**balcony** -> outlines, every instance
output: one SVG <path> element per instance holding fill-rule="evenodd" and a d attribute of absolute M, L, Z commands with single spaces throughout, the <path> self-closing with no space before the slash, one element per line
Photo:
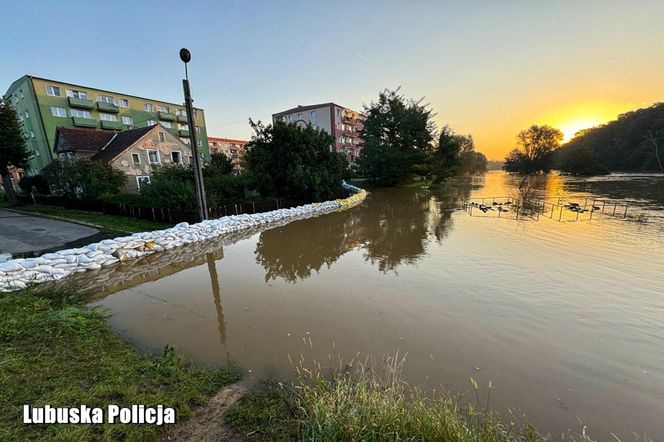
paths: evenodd
<path fill-rule="evenodd" d="M 101 123 L 101 127 L 102 129 L 121 130 L 125 129 L 125 125 L 122 123 L 118 121 L 110 121 L 102 120 Z"/>
<path fill-rule="evenodd" d="M 190 137 L 190 135 L 189 130 L 180 129 L 178 132 L 179 136 L 182 137 Z"/>
<path fill-rule="evenodd" d="M 68 97 L 68 102 L 71 107 L 87 109 L 93 109 L 94 107 L 94 103 L 92 100 L 76 98 L 77 97 Z"/>
<path fill-rule="evenodd" d="M 161 112 L 158 112 L 159 119 L 165 121 L 171 121 L 169 122 L 175 121 L 176 118 L 174 114 L 163 112 L 159 111 Z"/>
<path fill-rule="evenodd" d="M 97 124 L 96 120 L 78 117 L 72 117 L 72 121 L 73 125 L 77 127 L 81 127 L 96 128 Z"/>
<path fill-rule="evenodd" d="M 97 109 L 102 112 L 118 113 L 119 111 L 119 107 L 112 103 L 102 102 L 97 102 Z"/>
<path fill-rule="evenodd" d="M 177 121 L 180 123 L 187 123 L 188 121 L 187 116 L 185 115 L 178 115 L 177 117 Z"/>

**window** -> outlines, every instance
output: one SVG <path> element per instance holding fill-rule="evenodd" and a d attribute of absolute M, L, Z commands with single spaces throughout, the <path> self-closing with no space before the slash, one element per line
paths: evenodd
<path fill-rule="evenodd" d="M 46 91 L 47 95 L 52 96 L 61 96 L 61 94 L 60 87 L 48 85 L 46 87 Z M 22 96 L 22 91 L 20 91 L 21 93 Z"/>
<path fill-rule="evenodd" d="M 169 108 L 164 106 L 158 106 L 158 111 L 161 112 L 165 113 L 169 113 Z"/>
<path fill-rule="evenodd" d="M 310 114 L 310 118 L 315 120 L 317 117 L 316 111 L 311 111 Z"/>
<path fill-rule="evenodd" d="M 144 106 L 145 111 L 152 112 L 153 112 L 153 105 L 149 103 L 146 103 Z"/>
<path fill-rule="evenodd" d="M 151 150 L 147 150 L 149 164 L 160 164 L 161 162 L 160 155 L 159 151 Z"/>
<path fill-rule="evenodd" d="M 191 156 L 188 156 L 188 158 L 189 164 L 193 164 L 193 156 L 189 155 Z"/>
<path fill-rule="evenodd" d="M 131 154 L 133 163 L 134 164 L 136 165 L 141 164 L 140 157 L 141 156 L 137 153 L 133 153 Z"/>
<path fill-rule="evenodd" d="M 297 116 L 297 120 L 302 120 L 303 118 L 303 117 L 302 113 L 298 113 Z"/>
<path fill-rule="evenodd" d="M 119 99 L 117 105 L 120 107 L 125 108 L 129 108 L 129 103 L 127 99 Z"/>
<path fill-rule="evenodd" d="M 25 110 L 24 115 L 24 116 L 26 120 L 30 118 L 30 115 L 27 110 L 26 112 Z"/>
<path fill-rule="evenodd" d="M 136 179 L 137 184 L 137 188 L 140 190 L 141 185 L 148 184 L 150 184 L 150 177 L 148 176 L 137 176 Z"/>
<path fill-rule="evenodd" d="M 30 131 L 30 138 L 35 138 L 35 133 L 32 131 Z"/>
<path fill-rule="evenodd" d="M 19 121 L 22 123 L 24 120 L 24 119 L 23 115 L 19 113 L 18 116 Z"/>
<path fill-rule="evenodd" d="M 336 115 L 339 120 L 341 117 L 341 110 L 340 108 L 336 108 Z"/>
<path fill-rule="evenodd" d="M 186 117 L 187 115 L 186 110 L 182 109 L 180 109 L 177 111 L 177 115 Z"/>
<path fill-rule="evenodd" d="M 195 109 L 193 110 L 194 118 L 196 119 L 198 118 L 198 114 L 197 109 Z"/>
<path fill-rule="evenodd" d="M 100 120 L 105 121 L 118 121 L 117 118 L 118 117 L 114 114 L 102 113 L 100 111 L 99 116 Z"/>
<path fill-rule="evenodd" d="M 22 89 L 19 89 L 16 95 L 17 95 L 17 100 L 19 101 L 23 99 L 24 98 L 24 94 Z"/>
<path fill-rule="evenodd" d="M 165 133 L 163 132 L 159 132 L 159 141 L 161 142 L 165 142 Z"/>
<path fill-rule="evenodd" d="M 127 125 L 131 125 L 133 124 L 133 120 L 132 117 L 126 116 L 122 116 L 121 119 L 123 124 Z"/>
<path fill-rule="evenodd" d="M 59 107 L 50 107 L 52 116 L 59 117 L 67 117 L 65 108 Z"/>
<path fill-rule="evenodd" d="M 172 129 L 172 124 L 173 123 L 164 121 L 160 123 L 165 127 L 170 129 L 171 127 Z"/>
<path fill-rule="evenodd" d="M 178 126 L 179 129 L 182 130 L 188 130 L 188 124 L 179 123 Z"/>
<path fill-rule="evenodd" d="M 293 117 L 292 115 L 288 115 L 288 122 L 291 122 L 293 118 Z"/>
<path fill-rule="evenodd" d="M 200 132 L 200 126 L 195 126 L 195 130 L 198 135 Z"/>
<path fill-rule="evenodd" d="M 91 119 L 92 117 L 90 112 L 89 111 L 74 109 L 70 109 L 70 115 L 73 117 Z"/>
<path fill-rule="evenodd" d="M 199 147 L 202 146 L 202 140 L 197 140 L 197 144 Z"/>
<path fill-rule="evenodd" d="M 114 104 L 114 100 L 112 96 L 99 95 L 98 94 L 96 98 L 98 102 L 102 102 L 112 104 Z"/>
<path fill-rule="evenodd" d="M 176 164 L 182 164 L 182 159 L 181 152 L 179 151 L 172 151 L 171 154 L 171 158 L 173 163 Z"/>
<path fill-rule="evenodd" d="M 88 98 L 87 92 L 83 91 L 75 90 L 67 90 L 66 93 L 68 97 L 72 97 L 74 98 L 87 100 Z"/>
<path fill-rule="evenodd" d="M 147 122 L 146 122 L 148 127 L 151 126 L 152 126 L 156 125 L 156 121 L 154 120 L 147 120 Z"/>

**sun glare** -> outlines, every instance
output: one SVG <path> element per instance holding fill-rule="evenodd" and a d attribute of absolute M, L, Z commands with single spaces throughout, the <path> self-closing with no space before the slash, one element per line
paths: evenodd
<path fill-rule="evenodd" d="M 605 122 L 606 121 L 600 118 L 586 117 L 567 121 L 558 125 L 559 129 L 563 132 L 564 137 L 562 142 L 565 143 L 572 139 L 576 133 L 581 130 L 591 128 Z"/>

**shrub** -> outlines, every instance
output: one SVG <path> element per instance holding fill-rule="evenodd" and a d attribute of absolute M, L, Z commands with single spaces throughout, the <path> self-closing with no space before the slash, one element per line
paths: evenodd
<path fill-rule="evenodd" d="M 48 183 L 45 178 L 41 175 L 35 175 L 31 176 L 26 176 L 22 177 L 18 184 L 21 189 L 24 193 L 30 193 L 33 187 L 35 188 L 37 193 L 44 195 L 50 194 L 50 191 Z"/>
<path fill-rule="evenodd" d="M 127 177 L 122 171 L 115 169 L 112 165 L 84 157 L 73 159 L 56 159 L 42 169 L 41 173 L 55 194 L 73 198 L 80 195 L 89 198 L 97 198 L 105 194 L 117 194 L 122 186 L 126 183 Z"/>

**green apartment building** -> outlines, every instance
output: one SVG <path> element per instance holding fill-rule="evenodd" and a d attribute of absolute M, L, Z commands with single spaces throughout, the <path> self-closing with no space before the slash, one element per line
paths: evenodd
<path fill-rule="evenodd" d="M 15 81 L 3 97 L 12 103 L 22 122 L 28 148 L 32 155 L 26 174 L 35 174 L 53 160 L 56 127 L 72 127 L 113 130 L 118 131 L 134 128 L 146 127 L 160 123 L 182 139 L 185 144 L 189 144 L 188 122 L 184 105 L 151 99 L 26 75 Z M 197 132 L 199 149 L 205 158 L 209 158 L 209 149 L 203 109 L 194 108 L 194 120 Z"/>

